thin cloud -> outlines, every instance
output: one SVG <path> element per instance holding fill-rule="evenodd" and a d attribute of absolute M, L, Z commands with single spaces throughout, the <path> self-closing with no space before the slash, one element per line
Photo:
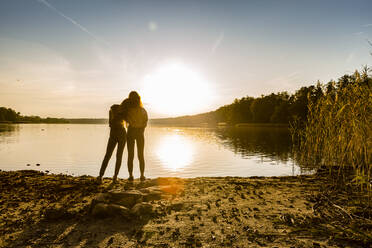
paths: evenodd
<path fill-rule="evenodd" d="M 372 27 L 372 23 L 368 24 L 363 25 L 363 27 Z"/>
<path fill-rule="evenodd" d="M 220 45 L 223 40 L 225 35 L 224 36 L 224 32 L 221 32 L 217 39 L 215 41 L 212 48 L 212 53 L 216 53 L 215 52 Z"/>
<path fill-rule="evenodd" d="M 102 39 L 96 36 L 86 28 L 73 19 L 63 13 L 56 8 L 52 5 L 46 0 L 36 0 L 40 3 L 41 3 L 50 9 L 55 12 L 59 15 L 67 20 L 79 29 L 87 34 L 96 40 L 100 42 L 102 42 L 108 45 L 108 43 Z"/>

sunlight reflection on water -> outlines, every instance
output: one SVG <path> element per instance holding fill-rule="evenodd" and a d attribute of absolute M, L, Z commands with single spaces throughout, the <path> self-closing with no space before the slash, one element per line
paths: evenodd
<path fill-rule="evenodd" d="M 157 146 L 156 150 L 156 154 L 166 167 L 174 171 L 180 170 L 185 167 L 190 165 L 192 163 L 194 154 L 193 147 L 190 141 L 186 138 L 177 133 L 176 133 L 162 137 Z"/>

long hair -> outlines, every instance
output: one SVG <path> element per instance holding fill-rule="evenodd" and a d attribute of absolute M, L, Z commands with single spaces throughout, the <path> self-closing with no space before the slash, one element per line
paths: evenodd
<path fill-rule="evenodd" d="M 133 107 L 143 107 L 143 105 L 141 99 L 139 95 L 136 91 L 131 91 L 129 95 L 129 97 L 128 97 L 131 102 Z"/>

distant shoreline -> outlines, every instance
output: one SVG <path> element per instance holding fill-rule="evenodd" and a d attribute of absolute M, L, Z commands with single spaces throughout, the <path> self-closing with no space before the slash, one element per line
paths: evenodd
<path fill-rule="evenodd" d="M 62 118 L 53 118 L 54 120 L 49 120 L 45 119 L 38 121 L 0 121 L 0 124 L 106 124 L 108 123 L 108 119 L 100 118 L 96 119 L 86 118 L 66 119 Z M 55 119 L 57 120 L 56 122 Z"/>
<path fill-rule="evenodd" d="M 284 128 L 288 128 L 290 124 L 280 123 L 249 123 L 227 124 L 223 124 L 219 123 L 215 124 L 207 124 L 203 123 L 197 124 L 190 124 L 168 123 L 161 123 L 157 122 L 153 123 L 150 119 L 149 126 L 168 127 L 198 127 L 203 128 L 201 127 L 210 128 L 237 128 L 260 127 L 267 127 Z M 66 122 L 33 122 L 19 121 L 15 122 L 5 121 L 0 121 L 0 124 L 108 124 L 108 119 L 66 119 Z"/>

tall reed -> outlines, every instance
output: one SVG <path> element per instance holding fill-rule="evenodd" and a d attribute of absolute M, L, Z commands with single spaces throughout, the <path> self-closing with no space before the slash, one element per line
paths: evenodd
<path fill-rule="evenodd" d="M 349 76 L 347 83 L 338 82 L 336 87 L 331 90 L 328 89 L 321 98 L 314 102 L 309 101 L 308 110 L 307 123 L 301 128 L 295 125 L 291 126 L 292 137 L 297 140 L 298 146 L 298 158 L 302 163 L 318 168 L 322 166 L 329 168 L 333 173 L 336 169 L 338 171 L 332 175 L 337 175 L 337 179 L 344 179 L 348 178 L 352 175 L 352 182 L 357 184 L 363 189 L 371 190 L 372 157 L 372 79 L 368 74 L 368 69 L 365 69 L 361 76 L 357 70 L 352 76 Z"/>

